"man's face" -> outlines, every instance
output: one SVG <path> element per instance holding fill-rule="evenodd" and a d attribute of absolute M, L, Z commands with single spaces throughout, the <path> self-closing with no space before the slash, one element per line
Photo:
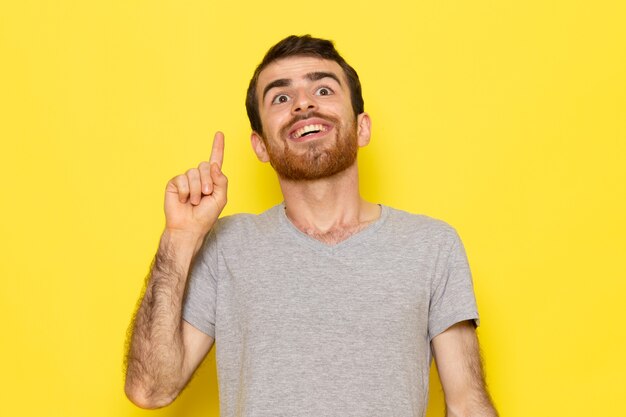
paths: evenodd
<path fill-rule="evenodd" d="M 349 87 L 342 69 L 336 62 L 313 57 L 302 57 L 298 56 L 278 60 L 267 66 L 259 75 L 257 90 L 263 132 L 252 132 L 252 144 L 260 160 L 269 161 L 281 178 L 293 180 L 310 180 L 328 177 L 343 171 L 355 163 L 358 147 L 366 144 L 369 139 L 369 117 L 364 113 L 355 118 L 351 103 Z"/>

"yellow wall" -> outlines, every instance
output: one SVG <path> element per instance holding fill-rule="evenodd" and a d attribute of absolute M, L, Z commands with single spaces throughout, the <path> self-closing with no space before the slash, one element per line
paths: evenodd
<path fill-rule="evenodd" d="M 224 169 L 230 177 L 230 200 L 225 213 L 258 212 L 281 199 L 271 168 L 259 164 L 248 147 L 249 128 L 243 104 L 249 76 L 267 48 L 285 35 L 309 33 L 330 39 L 361 74 L 366 105 L 374 124 L 372 144 L 361 153 L 363 192 L 370 200 L 445 219 L 458 229 L 465 243 L 473 270 L 482 323 L 480 333 L 491 391 L 503 417 L 626 415 L 626 337 L 624 333 L 626 268 L 626 7 L 622 1 L 362 1 L 273 2 L 183 1 L 5 1 L 0 6 L 0 95 L 1 263 L 0 414 L 6 416 L 217 416 L 214 356 L 203 366 L 187 391 L 169 408 L 151 413 L 136 409 L 123 397 L 122 358 L 126 328 L 163 225 L 162 198 L 165 181 L 208 156 L 214 130 L 224 130 L 228 142 Z M 433 382 L 429 416 L 442 415 L 440 386 Z"/>

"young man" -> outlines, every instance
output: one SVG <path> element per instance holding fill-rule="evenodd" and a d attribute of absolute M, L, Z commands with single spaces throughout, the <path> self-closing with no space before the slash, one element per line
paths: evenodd
<path fill-rule="evenodd" d="M 463 247 L 454 229 L 440 221 L 367 202 L 361 198 L 358 187 L 357 150 L 370 140 L 370 117 L 364 111 L 358 75 L 335 50 L 331 42 L 306 36 L 289 36 L 270 49 L 251 80 L 246 104 L 252 127 L 251 144 L 259 160 L 271 163 L 277 173 L 285 202 L 259 215 L 236 215 L 217 220 L 226 203 L 227 181 L 221 170 L 225 137 L 216 133 L 210 160 L 168 182 L 165 199 L 166 226 L 135 321 L 128 356 L 126 394 L 137 406 L 157 409 L 175 400 L 216 340 L 221 415 L 226 417 L 253 416 L 425 416 L 431 353 L 436 359 L 449 416 L 496 416 L 485 387 L 475 329 L 478 318 L 471 279 Z"/>

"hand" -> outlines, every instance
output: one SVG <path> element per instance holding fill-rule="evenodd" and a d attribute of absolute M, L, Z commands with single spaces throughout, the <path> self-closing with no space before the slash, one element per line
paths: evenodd
<path fill-rule="evenodd" d="M 210 159 L 199 164 L 197 168 L 190 169 L 184 174 L 179 175 L 171 179 L 166 186 L 165 201 L 166 230 L 189 233 L 202 237 L 212 228 L 226 204 L 227 200 L 227 177 L 221 172 L 224 150 L 224 136 L 222 132 L 217 132 L 214 137 Z"/>

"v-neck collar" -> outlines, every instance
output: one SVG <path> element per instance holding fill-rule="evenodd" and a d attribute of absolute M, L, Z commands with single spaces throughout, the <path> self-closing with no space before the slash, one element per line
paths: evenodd
<path fill-rule="evenodd" d="M 385 222 L 389 215 L 389 207 L 379 204 L 381 210 L 379 218 L 363 229 L 336 244 L 328 244 L 314 238 L 303 232 L 295 226 L 287 216 L 284 202 L 277 206 L 278 215 L 280 224 L 299 242 L 313 249 L 327 253 L 333 254 L 341 250 L 346 247 L 351 247 L 358 244 L 365 239 L 377 231 Z"/>

